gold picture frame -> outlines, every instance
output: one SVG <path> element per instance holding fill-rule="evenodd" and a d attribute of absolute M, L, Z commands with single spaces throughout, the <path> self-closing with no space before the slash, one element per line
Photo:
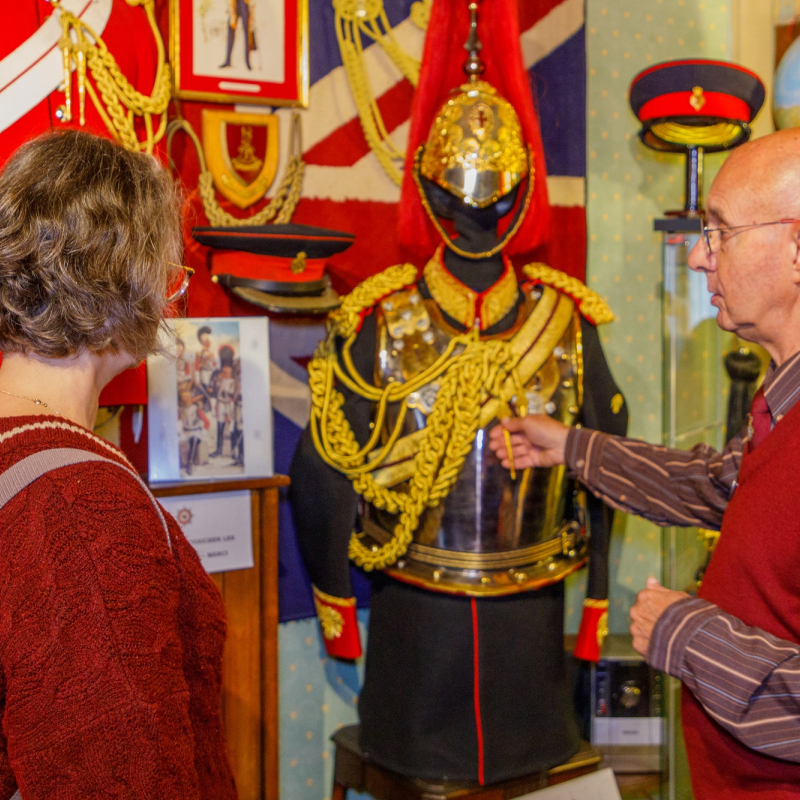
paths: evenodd
<path fill-rule="evenodd" d="M 174 95 L 179 99 L 231 104 L 307 107 L 309 79 L 308 48 L 308 0 L 170 0 L 170 57 L 173 71 Z"/>

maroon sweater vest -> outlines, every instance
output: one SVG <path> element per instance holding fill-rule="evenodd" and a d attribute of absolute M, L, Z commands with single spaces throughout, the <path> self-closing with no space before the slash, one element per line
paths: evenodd
<path fill-rule="evenodd" d="M 719 542 L 705 576 L 699 595 L 750 625 L 760 628 L 778 637 L 800 643 L 800 434 L 800 406 L 799 402 L 775 427 L 763 442 L 743 460 L 738 483 L 725 512 Z M 682 712 L 684 733 L 696 800 L 712 800 L 758 796 L 759 800 L 784 800 L 800 798 L 800 765 L 772 758 L 748 749 L 713 721 L 688 690 L 684 690 Z"/>

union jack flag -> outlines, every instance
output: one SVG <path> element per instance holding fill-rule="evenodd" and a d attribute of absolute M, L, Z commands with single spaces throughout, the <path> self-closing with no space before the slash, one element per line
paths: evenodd
<path fill-rule="evenodd" d="M 400 190 L 386 174 L 366 142 L 339 52 L 331 0 L 309 0 L 310 38 L 310 103 L 303 120 L 304 156 L 307 165 L 302 198 L 292 221 L 352 232 L 357 238 L 351 249 L 331 259 L 330 272 L 338 289 L 347 290 L 368 276 L 403 260 L 398 245 L 397 212 Z M 544 142 L 553 228 L 550 242 L 524 261 L 538 260 L 582 279 L 585 273 L 586 243 L 585 197 L 586 147 L 585 13 L 583 0 L 519 0 L 522 53 L 530 78 Z M 324 332 L 323 327 L 271 322 L 272 387 L 275 416 L 275 470 L 285 473 L 308 414 L 307 374 L 304 366 Z M 406 146 L 413 89 L 375 43 L 365 49 L 365 66 L 386 126 L 397 146 Z M 280 612 L 282 621 L 315 615 L 311 592 L 297 549 L 288 503 L 282 503 L 280 525 Z M 396 39 L 409 54 L 421 58 L 425 34 L 408 18 L 413 0 L 383 0 Z M 357 597 L 366 597 L 365 581 L 353 572 Z"/>

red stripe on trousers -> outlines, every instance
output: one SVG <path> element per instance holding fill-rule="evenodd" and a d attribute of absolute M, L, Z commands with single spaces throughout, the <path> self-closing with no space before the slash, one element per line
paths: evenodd
<path fill-rule="evenodd" d="M 477 606 L 474 596 L 471 600 L 473 626 L 473 650 L 474 672 L 474 703 L 478 748 L 478 775 L 480 785 L 484 785 L 484 748 L 480 706 L 480 676 L 479 653 L 479 640 Z"/>

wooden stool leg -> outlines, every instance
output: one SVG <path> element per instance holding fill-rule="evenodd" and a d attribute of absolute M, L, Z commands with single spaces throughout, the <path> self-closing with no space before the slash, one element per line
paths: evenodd
<path fill-rule="evenodd" d="M 347 792 L 347 787 L 335 781 L 334 780 L 332 795 L 330 800 L 345 800 Z"/>

